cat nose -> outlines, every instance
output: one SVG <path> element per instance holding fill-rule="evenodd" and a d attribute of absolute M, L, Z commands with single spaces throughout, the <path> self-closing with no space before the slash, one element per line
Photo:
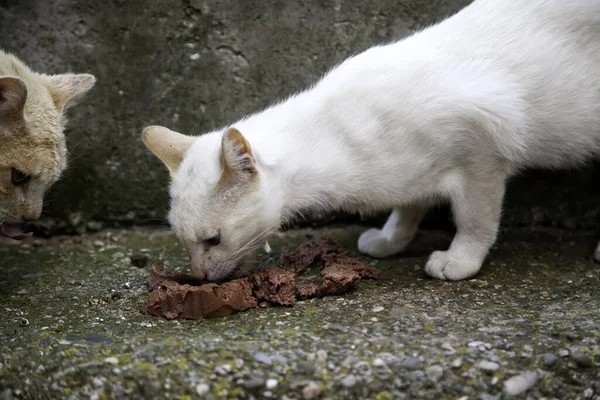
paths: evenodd
<path fill-rule="evenodd" d="M 190 257 L 191 265 L 192 275 L 200 280 L 202 280 L 206 279 L 206 273 L 204 267 L 204 263 L 202 257 L 201 257 L 195 256 L 197 257 Z"/>
<path fill-rule="evenodd" d="M 38 220 L 41 216 L 41 210 L 34 209 L 32 210 L 28 210 L 24 213 L 21 216 L 23 220 L 28 221 L 34 221 Z"/>
<path fill-rule="evenodd" d="M 39 200 L 28 202 L 25 206 L 21 216 L 25 221 L 34 221 L 38 220 L 41 216 L 43 205 L 43 201 Z"/>

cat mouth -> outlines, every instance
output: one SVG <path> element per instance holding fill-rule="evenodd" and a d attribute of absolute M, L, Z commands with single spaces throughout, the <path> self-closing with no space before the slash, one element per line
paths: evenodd
<path fill-rule="evenodd" d="M 23 240 L 33 235 L 33 232 L 24 232 L 25 224 L 20 223 L 8 222 L 0 222 L 0 235 L 5 236 L 11 238 L 15 240 Z"/>

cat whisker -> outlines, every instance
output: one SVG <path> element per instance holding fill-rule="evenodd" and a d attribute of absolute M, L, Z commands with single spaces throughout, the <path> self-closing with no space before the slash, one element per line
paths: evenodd
<path fill-rule="evenodd" d="M 84 139 L 85 138 L 81 138 L 68 152 L 66 156 L 68 160 L 70 156 L 79 145 Z"/>

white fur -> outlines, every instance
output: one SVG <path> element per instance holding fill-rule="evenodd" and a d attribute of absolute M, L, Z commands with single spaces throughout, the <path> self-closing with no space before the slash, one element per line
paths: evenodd
<path fill-rule="evenodd" d="M 191 251 L 209 255 L 195 265 L 213 281 L 244 272 L 237 261 L 264 242 L 258 241 L 277 228 L 280 223 L 305 211 L 344 210 L 365 213 L 394 209 L 383 230 L 367 230 L 359 239 L 359 251 L 379 258 L 403 251 L 413 238 L 423 214 L 433 202 L 450 201 L 458 231 L 448 251 L 434 251 L 424 269 L 432 278 L 459 280 L 476 275 L 496 237 L 507 178 L 527 167 L 576 167 L 600 153 L 600 0 L 477 0 L 454 16 L 398 42 L 370 49 L 343 62 L 310 89 L 264 111 L 231 125 L 240 130 L 251 146 L 257 165 L 259 179 L 257 185 L 238 189 L 234 200 L 225 207 L 221 201 L 225 195 L 214 187 L 221 173 L 219 158 L 222 130 L 201 136 L 190 149 L 173 181 L 171 221 L 175 231 L 187 242 L 195 241 Z M 221 230 L 223 244 L 212 249 L 205 248 L 195 240 L 217 229 Z"/>

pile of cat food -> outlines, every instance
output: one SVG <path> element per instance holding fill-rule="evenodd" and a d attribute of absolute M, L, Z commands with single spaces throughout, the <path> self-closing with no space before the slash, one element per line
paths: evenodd
<path fill-rule="evenodd" d="M 296 300 L 342 294 L 350 290 L 355 282 L 361 279 L 379 279 L 379 271 L 366 265 L 362 260 L 351 257 L 333 241 L 325 238 L 303 242 L 292 254 L 284 250 L 281 255 L 279 265 L 273 265 L 256 272 L 247 277 L 234 280 L 221 284 L 201 282 L 189 275 L 165 271 L 163 261 L 158 261 L 153 264 L 153 269 L 146 282 L 150 295 L 142 307 L 141 313 L 169 319 L 198 319 L 225 316 L 259 306 L 263 307 L 276 305 L 293 306 Z M 305 282 L 301 279 L 306 270 L 313 265 L 320 267 L 320 279 Z"/>

